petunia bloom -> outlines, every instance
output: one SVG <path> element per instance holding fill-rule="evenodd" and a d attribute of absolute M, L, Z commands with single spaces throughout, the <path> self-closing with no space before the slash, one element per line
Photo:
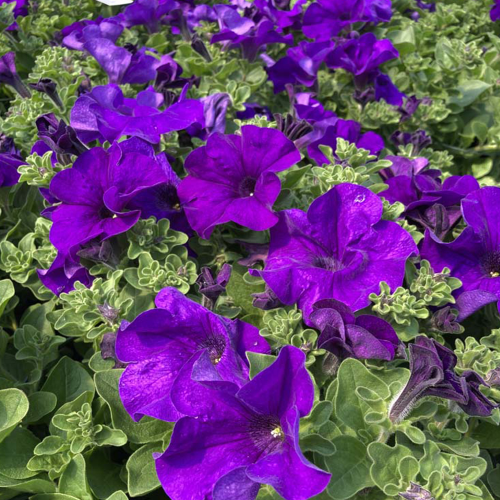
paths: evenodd
<path fill-rule="evenodd" d="M 300 154 L 292 142 L 278 130 L 247 125 L 242 127 L 241 136 L 214 134 L 209 137 L 206 145 L 194 150 L 186 159 L 185 168 L 189 174 L 180 184 L 178 190 L 179 196 L 190 225 L 204 238 L 208 239 L 215 226 L 232 221 L 256 231 L 262 231 L 272 226 L 278 221 L 278 217 L 271 209 L 280 192 L 282 186 L 276 173 L 289 168 L 300 160 Z"/>
<path fill-rule="evenodd" d="M 274 85 L 274 92 L 278 93 L 284 90 L 287 83 L 303 85 L 307 87 L 313 86 L 317 80 L 317 75 L 319 68 L 327 56 L 334 49 L 334 45 L 331 41 L 319 42 L 313 42 L 301 41 L 298 46 L 288 49 L 287 56 L 280 59 L 273 65 L 265 69 Z"/>
<path fill-rule="evenodd" d="M 116 46 L 113 42 L 105 38 L 94 38 L 84 43 L 84 49 L 90 53 L 96 60 L 107 74 L 109 79 L 109 83 L 122 84 L 145 84 L 155 80 L 157 73 L 157 69 L 164 65 L 170 58 L 169 56 L 159 56 L 156 50 L 145 47 L 136 50 L 130 51 L 123 47 Z"/>
<path fill-rule="evenodd" d="M 248 363 L 245 357 L 246 350 L 268 354 L 269 348 L 256 327 L 238 320 L 230 320 L 217 315 L 200 305 L 188 299 L 175 288 L 164 288 L 155 299 L 157 308 L 140 314 L 136 319 L 119 330 L 116 343 L 116 355 L 121 362 L 130 363 L 120 379 L 120 396 L 125 407 L 135 421 L 146 415 L 168 421 L 177 421 L 182 415 L 174 404 L 173 398 L 184 394 L 192 398 L 194 404 L 203 388 L 195 381 L 218 380 L 234 383 L 237 388 L 243 386 L 248 379 Z"/>
<path fill-rule="evenodd" d="M 500 0 L 494 0 L 494 4 L 491 6 L 490 15 L 490 20 L 494 22 L 499 20 L 500 18 Z"/>
<path fill-rule="evenodd" d="M 49 269 L 38 269 L 37 272 L 39 278 L 43 285 L 53 292 L 56 296 L 62 293 L 68 293 L 74 289 L 74 285 L 77 281 L 82 283 L 87 287 L 91 286 L 93 278 L 89 273 L 87 269 L 80 264 L 78 257 L 72 256 L 72 252 L 58 252 L 57 256 L 51 265 Z"/>
<path fill-rule="evenodd" d="M 69 25 L 62 29 L 60 35 L 62 38 L 62 45 L 68 49 L 81 51 L 85 50 L 84 44 L 89 41 L 95 39 L 106 39 L 114 43 L 119 37 L 123 31 L 123 26 L 119 23 L 117 19 L 111 18 L 104 18 L 100 17 L 94 20 L 81 20 Z"/>
<path fill-rule="evenodd" d="M 424 158 L 416 158 L 412 159 L 388 155 L 385 159 L 392 161 L 392 166 L 382 170 L 380 174 L 389 187 L 380 194 L 391 203 L 398 201 L 405 205 L 405 217 L 422 227 L 431 230 L 439 239 L 443 239 L 461 218 L 460 202 L 465 196 L 479 188 L 479 184 L 475 178 L 470 175 L 450 177 L 441 182 L 441 171 L 433 169 L 428 169 L 428 160 Z"/>
<path fill-rule="evenodd" d="M 468 414 L 472 416 L 489 416 L 496 406 L 478 390 L 480 385 L 486 385 L 483 379 L 476 373 L 472 371 L 465 371 L 462 376 L 458 376 L 454 371 L 457 359 L 453 352 L 433 339 L 423 336 L 418 336 L 413 344 L 409 346 L 410 360 L 410 377 L 405 387 L 390 407 L 389 414 L 392 421 L 398 421 L 404 418 L 416 402 L 423 397 L 430 396 L 440 397 L 454 401 Z"/>
<path fill-rule="evenodd" d="M 447 243 L 442 242 L 430 231 L 426 231 L 421 250 L 422 258 L 429 260 L 433 269 L 440 270 L 447 266 L 450 270 L 451 275 L 461 280 L 463 285 L 456 293 L 461 294 L 469 292 L 469 299 L 478 294 L 478 300 L 484 300 L 484 294 L 500 299 L 500 218 L 496 209 L 500 201 L 500 187 L 484 187 L 469 194 L 462 200 L 462 213 L 467 226 L 454 241 Z"/>
<path fill-rule="evenodd" d="M 292 34 L 282 35 L 276 31 L 273 22 L 265 18 L 256 23 L 247 17 L 240 16 L 236 9 L 230 6 L 224 5 L 216 5 L 214 8 L 219 20 L 220 32 L 213 35 L 211 39 L 211 43 L 224 42 L 224 45 L 228 50 L 237 48 L 241 48 L 242 56 L 250 61 L 254 61 L 260 49 L 267 44 L 275 43 L 292 44 L 293 38 Z"/>
<path fill-rule="evenodd" d="M 400 55 L 389 39 L 378 40 L 373 33 L 366 33 L 356 39 L 351 39 L 339 45 L 327 56 L 326 61 L 327 66 L 333 69 L 341 68 L 353 74 L 355 84 L 357 88 L 362 88 L 369 83 L 373 82 L 380 73 L 379 66 L 385 62 L 396 58 Z"/>
<path fill-rule="evenodd" d="M 56 174 L 50 185 L 50 194 L 62 202 L 51 214 L 53 223 L 50 233 L 50 240 L 57 249 L 63 252 L 68 252 L 70 248 L 82 242 L 98 237 L 101 241 L 128 230 L 136 223 L 141 214 L 140 210 L 127 211 L 127 203 L 143 190 L 168 182 L 162 163 L 161 156 L 155 158 L 152 146 L 136 138 L 111 145 L 109 150 L 98 147 L 92 149 L 80 155 L 72 167 Z"/>
<path fill-rule="evenodd" d="M 392 326 L 384 320 L 372 315 L 361 315 L 356 317 L 349 307 L 343 303 L 333 299 L 326 299 L 316 302 L 313 306 L 313 311 L 309 317 L 307 323 L 318 329 L 321 333 L 318 339 L 318 347 L 328 350 L 341 359 L 352 357 L 359 359 L 380 359 L 388 361 L 393 360 L 400 342 L 398 337 Z"/>
<path fill-rule="evenodd" d="M 195 100 L 185 100 L 174 104 L 165 110 L 160 110 L 164 103 L 164 98 L 151 87 L 138 93 L 135 99 L 124 97 L 122 91 L 118 85 L 111 84 L 97 87 L 79 97 L 72 108 L 70 123 L 77 133 L 78 137 L 82 142 L 87 143 L 95 140 L 112 142 L 123 136 L 132 136 L 141 138 L 151 143 L 156 144 L 160 142 L 162 134 L 184 129 L 197 122 L 203 122 L 203 104 Z"/>
<path fill-rule="evenodd" d="M 20 176 L 18 172 L 18 167 L 26 164 L 26 163 L 21 156 L 19 151 L 15 146 L 13 141 L 2 134 L 0 150 L 0 187 L 8 187 L 17 184 Z"/>
<path fill-rule="evenodd" d="M 357 22 L 387 22 L 392 18 L 391 0 L 346 0 L 341 2 L 337 0 L 319 0 L 310 5 L 304 14 L 303 25 L 304 34 L 309 37 L 319 40 L 327 40 L 339 34 L 341 30 Z"/>
<path fill-rule="evenodd" d="M 297 303 L 307 317 L 311 313 L 314 302 L 332 298 L 343 302 L 355 311 L 369 305 L 368 295 L 378 290 L 380 281 L 386 281 L 392 289 L 402 285 L 407 257 L 417 253 L 417 248 L 411 236 L 395 222 L 382 220 L 382 203 L 378 197 L 365 187 L 349 184 L 339 184 L 313 202 L 307 213 L 297 209 L 287 210 L 280 213 L 279 223 L 271 229 L 270 247 L 264 271 L 252 270 L 252 274 L 261 276 L 267 284 L 284 304 L 291 305 Z"/>
<path fill-rule="evenodd" d="M 305 366 L 305 355 L 297 348 L 285 345 L 274 363 L 258 374 L 240 390 L 235 384 L 226 384 L 223 391 L 211 390 L 209 395 L 198 406 L 196 415 L 184 417 L 176 423 L 169 446 L 165 452 L 156 459 L 157 474 L 166 493 L 173 500 L 203 500 L 207 498 L 222 499 L 238 498 L 248 500 L 255 500 L 261 484 L 271 485 L 285 500 L 305 500 L 320 493 L 328 484 L 331 475 L 314 466 L 304 457 L 299 448 L 299 420 L 311 411 L 314 397 L 314 386 Z M 217 386 L 217 382 L 206 382 L 208 386 L 213 385 Z M 189 396 L 185 396 L 189 406 Z"/>

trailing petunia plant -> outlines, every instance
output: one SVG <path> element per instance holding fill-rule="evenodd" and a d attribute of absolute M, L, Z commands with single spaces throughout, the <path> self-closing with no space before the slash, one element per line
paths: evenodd
<path fill-rule="evenodd" d="M 0 500 L 311 500 L 500 500 L 500 23 L 499 0 L 137 0 L 128 2 L 48 0 L 9 0 L 0 2 Z"/>

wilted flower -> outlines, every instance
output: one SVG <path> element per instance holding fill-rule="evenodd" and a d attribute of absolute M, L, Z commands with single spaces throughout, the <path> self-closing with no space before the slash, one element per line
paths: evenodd
<path fill-rule="evenodd" d="M 184 394 L 185 409 L 192 412 L 192 416 L 184 417 L 176 423 L 169 446 L 165 452 L 156 459 L 157 474 L 164 489 L 172 500 L 203 500 L 207 498 L 239 498 L 254 499 L 257 495 L 261 484 L 270 484 L 285 500 L 305 500 L 318 494 L 326 488 L 331 475 L 311 464 L 302 454 L 299 447 L 299 419 L 311 412 L 314 396 L 313 383 L 305 367 L 305 356 L 297 347 L 285 346 L 274 363 L 240 389 L 235 384 L 225 384 L 223 391 L 212 390 L 201 400 L 193 403 L 189 393 Z M 208 381 L 206 385 L 215 389 L 221 383 Z"/>
<path fill-rule="evenodd" d="M 194 150 L 185 160 L 185 168 L 189 174 L 179 185 L 179 196 L 190 224 L 203 238 L 208 238 L 216 225 L 232 221 L 258 231 L 267 229 L 277 222 L 278 217 L 272 210 L 272 206 L 279 194 L 281 185 L 276 173 L 290 167 L 300 160 L 300 154 L 292 142 L 277 130 L 249 125 L 241 127 L 241 136 L 214 134 L 209 137 L 206 145 Z"/>
<path fill-rule="evenodd" d="M 217 274 L 215 280 L 209 267 L 203 267 L 196 281 L 199 287 L 199 292 L 214 305 L 218 298 L 224 292 L 231 276 L 232 266 L 226 263 L 225 263 Z"/>
<path fill-rule="evenodd" d="M 58 120 L 54 114 L 50 113 L 41 116 L 37 118 L 36 123 L 39 138 L 47 145 L 50 150 L 59 155 L 74 155 L 76 156 L 88 150 L 78 138 L 74 129 L 66 124 L 62 119 Z"/>
<path fill-rule="evenodd" d="M 430 396 L 440 397 L 454 401 L 467 413 L 472 416 L 489 416 L 496 406 L 478 390 L 480 385 L 486 385 L 483 379 L 476 373 L 472 371 L 466 371 L 459 377 L 454 370 L 457 360 L 454 352 L 443 346 L 433 339 L 423 336 L 418 336 L 413 344 L 409 346 L 410 356 L 410 378 L 402 391 L 392 403 L 390 407 L 389 416 L 392 421 L 402 420 L 412 408 L 416 401 L 423 397 Z"/>
<path fill-rule="evenodd" d="M 0 155 L 0 187 L 6 187 L 16 185 L 20 176 L 18 172 L 18 167 L 26 163 L 21 156 L 20 153 L 15 146 L 12 140 L 3 136 Z"/>
<path fill-rule="evenodd" d="M 393 359 L 400 344 L 399 338 L 391 325 L 384 320 L 372 315 L 361 315 L 356 317 L 349 307 L 343 303 L 333 299 L 324 299 L 313 304 L 313 310 L 306 322 L 318 329 L 321 333 L 318 339 L 318 347 L 330 351 L 341 359 L 352 357 L 359 359 L 381 359 L 389 361 Z"/>
<path fill-rule="evenodd" d="M 239 320 L 230 320 L 217 315 L 200 305 L 188 299 L 175 288 L 164 288 L 155 299 L 157 309 L 145 311 L 129 324 L 119 330 L 116 345 L 116 354 L 120 361 L 130 363 L 120 379 L 120 394 L 123 404 L 135 421 L 146 415 L 169 421 L 179 420 L 183 412 L 176 409 L 175 398 L 190 397 L 195 406 L 204 389 L 196 381 L 219 380 L 233 383 L 239 388 L 248 380 L 248 363 L 244 355 L 247 350 L 264 353 L 269 352 L 269 347 L 255 327 Z"/>
<path fill-rule="evenodd" d="M 396 223 L 382 220 L 382 203 L 378 197 L 365 187 L 349 184 L 339 184 L 313 202 L 307 213 L 297 209 L 281 211 L 278 224 L 272 228 L 269 253 L 264 270 L 251 270 L 252 274 L 261 276 L 281 301 L 288 306 L 297 303 L 307 316 L 311 313 L 313 304 L 321 299 L 333 298 L 342 301 L 355 311 L 369 305 L 368 294 L 378 291 L 380 281 L 386 281 L 393 290 L 403 283 L 406 259 L 418 251 L 411 236 Z"/>
<path fill-rule="evenodd" d="M 406 500 L 435 500 L 431 493 L 416 483 L 410 482 L 410 487 L 404 492 L 399 493 L 400 497 Z"/>
<path fill-rule="evenodd" d="M 3 83 L 13 87 L 18 93 L 22 98 L 28 98 L 32 95 L 21 79 L 18 74 L 15 63 L 15 52 L 8 52 L 0 57 L 0 83 Z"/>

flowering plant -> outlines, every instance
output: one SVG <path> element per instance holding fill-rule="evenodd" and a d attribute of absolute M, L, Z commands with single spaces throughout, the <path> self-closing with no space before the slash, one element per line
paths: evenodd
<path fill-rule="evenodd" d="M 160 0 L 110 1 L 0 0 L 0 500 L 122 500 L 139 497 L 155 500 L 500 500 L 500 54 L 500 1 L 484 0 Z"/>

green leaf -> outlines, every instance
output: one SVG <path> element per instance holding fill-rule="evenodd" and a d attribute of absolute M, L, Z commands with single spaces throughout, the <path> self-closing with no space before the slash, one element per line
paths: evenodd
<path fill-rule="evenodd" d="M 27 469 L 27 463 L 33 455 L 35 446 L 41 441 L 28 430 L 18 426 L 15 430 L 0 443 L 0 474 L 15 480 L 24 480 L 37 475 L 38 473 Z"/>
<path fill-rule="evenodd" d="M 6 306 L 9 301 L 15 294 L 15 290 L 12 281 L 8 279 L 3 279 L 5 280 L 0 280 L 0 316 L 1 316 Z"/>
<path fill-rule="evenodd" d="M 63 357 L 50 372 L 46 381 L 41 390 L 51 392 L 57 396 L 57 407 L 73 400 L 86 391 L 96 392 L 94 386 L 92 379 L 85 369 L 78 363 L 67 357 Z"/>
<path fill-rule="evenodd" d="M 269 366 L 276 360 L 276 356 L 274 356 L 247 351 L 246 353 L 250 366 L 250 379 L 252 379 L 259 373 Z"/>
<path fill-rule="evenodd" d="M 449 102 L 457 105 L 463 108 L 469 106 L 485 91 L 492 86 L 489 84 L 480 80 L 469 80 L 457 86 L 457 90 L 460 92 L 460 96 L 454 96 L 450 97 Z"/>
<path fill-rule="evenodd" d="M 159 452 L 163 451 L 163 447 L 162 443 L 149 443 L 136 450 L 128 459 L 126 466 L 128 473 L 128 488 L 130 496 L 134 497 L 143 495 L 161 486 L 157 476 L 155 464 L 153 457 L 153 452 Z"/>
<path fill-rule="evenodd" d="M 380 431 L 376 425 L 374 429 L 366 422 L 365 415 L 373 411 L 386 414 L 386 406 L 381 400 L 368 403 L 367 401 L 358 396 L 360 388 L 369 388 L 370 392 L 379 396 L 382 400 L 389 398 L 391 394 L 389 388 L 383 381 L 373 374 L 359 361 L 352 358 L 349 358 L 342 362 L 337 375 L 338 386 L 334 403 L 335 407 L 335 415 L 347 426 L 359 433 L 361 430 L 363 434 L 369 431 L 375 439 Z"/>
<path fill-rule="evenodd" d="M 128 500 L 128 498 L 126 494 L 122 491 L 117 491 L 114 493 L 105 500 Z"/>
<path fill-rule="evenodd" d="M 487 478 L 488 483 L 491 489 L 496 496 L 500 496 L 500 465 L 497 465 L 495 468 L 488 473 Z"/>
<path fill-rule="evenodd" d="M 48 480 L 46 475 L 42 475 L 25 480 L 18 480 L 12 479 L 0 474 L 0 488 L 6 488 L 20 492 L 33 493 L 48 493 L 56 491 L 56 486 L 52 481 Z"/>
<path fill-rule="evenodd" d="M 119 396 L 118 389 L 118 382 L 123 370 L 111 370 L 109 371 L 99 372 L 95 374 L 95 383 L 98 393 L 108 404 L 110 408 L 112 421 L 115 428 L 123 431 L 132 443 L 141 444 L 160 441 L 165 434 L 172 429 L 172 424 L 147 417 L 145 417 L 138 423 L 133 421 L 124 408 Z"/>
<path fill-rule="evenodd" d="M 393 447 L 387 445 L 383 443 L 373 442 L 368 447 L 368 453 L 373 462 L 370 471 L 371 476 L 374 482 L 385 494 L 393 496 L 407 489 L 411 481 L 414 480 L 419 471 L 419 463 L 412 455 L 411 451 L 407 448 L 401 445 L 397 445 Z"/>
<path fill-rule="evenodd" d="M 86 464 L 82 454 L 76 454 L 73 458 L 61 476 L 59 482 L 59 492 L 76 497 L 80 500 L 93 500 L 86 478 Z"/>
<path fill-rule="evenodd" d="M 366 446 L 357 439 L 350 436 L 338 436 L 332 442 L 336 450 L 333 455 L 325 457 L 325 463 L 328 471 L 333 475 L 327 488 L 328 495 L 335 500 L 342 500 L 350 498 L 362 489 L 373 486 L 373 482 L 370 475 L 370 469 L 371 461 L 368 459 Z"/>
<path fill-rule="evenodd" d="M 249 284 L 243 279 L 243 275 L 248 271 L 247 268 L 237 264 L 233 264 L 233 266 L 230 280 L 226 288 L 227 295 L 231 297 L 235 306 L 240 307 L 248 314 L 253 314 L 258 313 L 262 314 L 265 312 L 258 309 L 253 306 L 253 299 L 251 294 L 264 291 L 264 284 L 260 285 L 253 285 Z"/>
<path fill-rule="evenodd" d="M 40 420 L 40 419 L 54 410 L 57 404 L 57 396 L 51 392 L 39 391 L 28 396 L 29 404 L 30 404 L 28 413 L 24 418 L 23 423 L 28 424 L 34 423 Z"/>
<path fill-rule="evenodd" d="M 335 453 L 336 449 L 332 442 L 326 439 L 318 434 L 310 434 L 300 439 L 300 447 L 303 452 L 310 451 L 318 453 L 325 456 L 330 456 Z"/>
<path fill-rule="evenodd" d="M 393 44 L 400 53 L 402 55 L 416 51 L 415 50 L 416 41 L 415 37 L 415 33 L 412 25 L 410 25 L 404 30 L 391 31 L 387 34 L 388 38 L 393 42 Z"/>
<path fill-rule="evenodd" d="M 33 496 L 30 500 L 81 500 L 78 498 L 70 495 L 59 493 L 48 493 L 44 494 L 41 494 Z"/>
<path fill-rule="evenodd" d="M 119 464 L 112 462 L 104 448 L 96 448 L 89 454 L 85 455 L 87 466 L 87 479 L 90 487 L 94 495 L 100 500 L 104 500 L 119 490 L 127 491 L 126 484 L 120 479 L 120 472 L 122 468 Z"/>
<path fill-rule="evenodd" d="M 320 428 L 322 426 L 329 420 L 331 415 L 333 411 L 333 404 L 329 401 L 319 401 L 313 408 L 310 414 L 305 418 L 301 419 L 300 424 L 300 433 L 304 434 Z"/>
<path fill-rule="evenodd" d="M 29 407 L 29 402 L 27 397 L 21 390 L 13 388 L 0 390 L 0 442 L 8 436 L 15 428 L 20 421 L 24 418 L 28 411 Z"/>

